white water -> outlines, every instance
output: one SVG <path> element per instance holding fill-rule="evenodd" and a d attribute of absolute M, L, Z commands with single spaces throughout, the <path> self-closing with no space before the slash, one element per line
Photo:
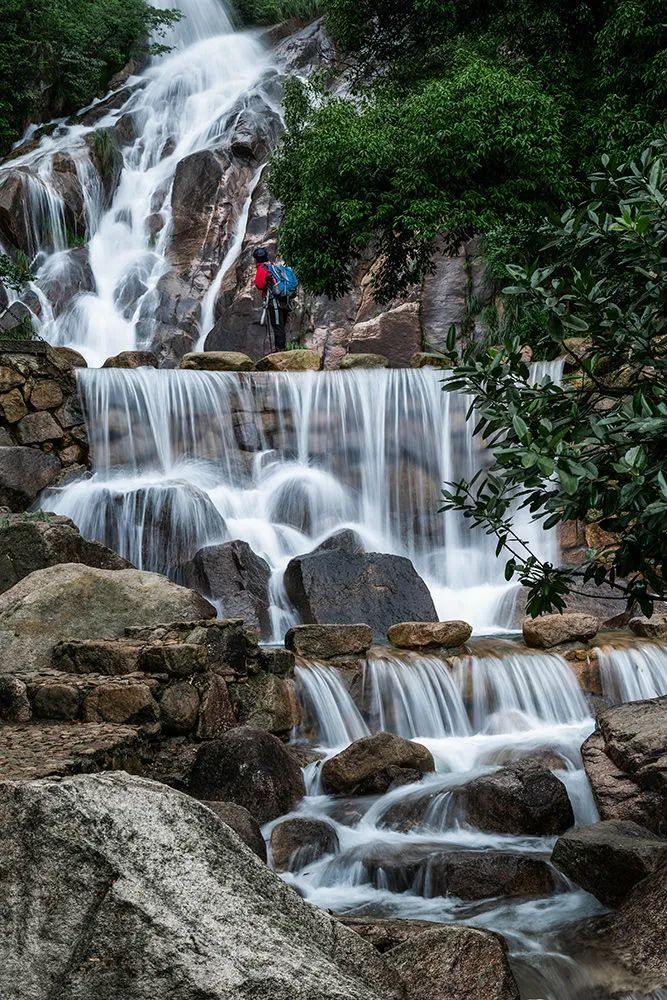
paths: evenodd
<path fill-rule="evenodd" d="M 277 640 L 294 620 L 281 588 L 282 573 L 291 557 L 309 551 L 338 528 L 357 530 L 368 550 L 408 555 L 429 586 L 440 618 L 469 620 L 479 631 L 497 630 L 512 624 L 503 617 L 508 591 L 491 537 L 473 530 L 455 513 L 437 513 L 442 482 L 470 477 L 486 458 L 465 417 L 467 398 L 442 392 L 439 373 L 433 369 L 254 375 L 141 369 L 137 371 L 83 370 L 79 373 L 95 470 L 93 477 L 44 497 L 41 504 L 73 518 L 85 535 L 106 542 L 140 568 L 164 571 L 180 580 L 183 565 L 205 544 L 240 538 L 268 562 L 274 573 L 274 622 Z M 519 529 L 545 557 L 556 560 L 556 538 L 536 525 L 519 520 Z"/>
<path fill-rule="evenodd" d="M 180 8 L 184 15 L 163 41 L 174 47 L 171 53 L 153 61 L 134 82 L 138 84 L 121 108 L 113 110 L 90 127 L 76 125 L 43 140 L 37 149 L 11 161 L 5 169 L 30 168 L 26 209 L 32 235 L 32 255 L 36 257 L 36 281 L 33 287 L 41 303 L 41 335 L 54 344 L 63 344 L 79 350 L 91 365 L 99 365 L 109 356 L 151 344 L 158 281 L 169 269 L 168 253 L 171 230 L 171 189 L 178 163 L 193 152 L 213 147 L 224 149 L 224 136 L 235 124 L 230 114 L 270 65 L 268 54 L 252 35 L 234 31 L 224 0 L 161 0 L 156 6 Z M 62 199 L 53 183 L 52 162 L 54 154 L 63 152 L 73 156 L 86 200 L 86 240 L 95 289 L 74 295 L 67 309 L 57 316 L 44 290 L 54 281 L 54 271 L 62 283 L 71 265 Z M 109 210 L 103 211 L 100 187 L 83 139 L 98 129 L 113 126 L 126 115 L 130 117 L 138 137 L 122 150 L 124 165 L 118 187 Z M 229 252 L 221 263 L 225 269 L 234 262 Z"/>
<path fill-rule="evenodd" d="M 601 647 L 598 654 L 603 695 L 608 704 L 618 704 L 633 701 L 656 698 L 667 693 L 667 647 L 655 644 L 643 644 L 619 648 Z"/>
<path fill-rule="evenodd" d="M 436 772 L 418 783 L 392 789 L 380 797 L 340 798 L 321 794 L 318 763 L 306 767 L 308 793 L 294 814 L 324 819 L 336 829 L 340 850 L 282 876 L 312 903 L 356 916 L 386 916 L 469 923 L 499 931 L 508 940 L 523 996 L 570 1000 L 582 976 L 554 939 L 560 926 L 602 911 L 594 899 L 561 879 L 556 895 L 467 901 L 443 893 L 437 882 L 438 864 L 449 851 L 501 851 L 548 860 L 555 839 L 481 832 L 466 821 L 465 804 L 455 793 L 470 780 L 525 755 L 549 754 L 547 764 L 566 785 L 578 825 L 596 821 L 597 814 L 580 756 L 580 745 L 593 728 L 589 706 L 565 660 L 556 655 L 510 653 L 505 657 L 463 657 L 452 668 L 436 656 L 382 652 L 371 656 L 360 678 L 326 664 L 307 664 L 296 668 L 297 685 L 306 721 L 296 740 L 307 738 L 328 758 L 355 739 L 383 729 L 414 739 L 429 748 L 436 762 Z M 263 830 L 268 840 L 275 822 Z"/>

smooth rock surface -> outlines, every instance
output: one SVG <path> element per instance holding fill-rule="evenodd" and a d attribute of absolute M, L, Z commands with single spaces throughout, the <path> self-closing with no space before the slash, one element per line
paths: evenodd
<path fill-rule="evenodd" d="M 601 626 L 600 620 L 592 615 L 569 612 L 561 614 L 543 615 L 535 619 L 525 618 L 522 628 L 524 640 L 528 646 L 535 648 L 550 648 L 557 645 L 574 640 L 590 640 L 597 634 Z"/>
<path fill-rule="evenodd" d="M 317 351 L 300 349 L 273 353 L 261 358 L 255 365 L 256 371 L 287 371 L 291 372 L 318 371 L 322 368 L 322 357 Z"/>
<path fill-rule="evenodd" d="M 55 456 L 44 452 L 37 448 L 4 446 L 0 450 L 0 505 L 16 512 L 25 510 L 35 499 L 40 491 L 50 485 L 61 472 L 61 464 Z"/>
<path fill-rule="evenodd" d="M 303 817 L 296 817 L 282 822 L 275 826 L 271 833 L 271 851 L 273 866 L 276 871 L 298 871 L 307 865 L 327 854 L 335 853 L 338 848 L 338 837 L 333 826 L 322 820 Z"/>
<path fill-rule="evenodd" d="M 271 620 L 269 610 L 269 588 L 271 573 L 268 563 L 254 552 L 246 541 L 235 540 L 219 544 L 206 546 L 197 552 L 187 570 L 186 576 L 191 586 L 221 604 L 224 617 L 242 619 L 246 625 L 258 631 L 261 637 L 269 637 L 271 633 Z"/>
<path fill-rule="evenodd" d="M 223 371 L 254 371 L 254 362 L 249 356 L 241 352 L 233 351 L 208 351 L 206 352 L 192 352 L 187 354 L 182 358 L 179 367 L 188 370 Z"/>
<path fill-rule="evenodd" d="M 321 659 L 328 659 L 340 656 L 363 655 L 372 646 L 373 636 L 371 628 L 364 624 L 341 625 L 330 624 L 328 625 L 301 625 L 289 629 L 285 636 L 285 646 L 299 656 Z"/>
<path fill-rule="evenodd" d="M 307 904 L 275 875 L 208 808 L 168 787 L 120 773 L 0 785 L 0 851 L 3 861 L 3 933 L 0 937 L 3 1000 L 55 997 L 102 1000 L 196 1000 L 334 1000 L 400 1000 L 402 986 L 370 945 L 321 911 Z"/>
<path fill-rule="evenodd" d="M 397 771 L 405 769 L 423 774 L 435 770 L 432 754 L 423 746 L 393 734 L 383 732 L 357 740 L 340 753 L 324 762 L 321 773 L 323 786 L 334 793 L 362 794 L 385 792 L 397 776 Z"/>
<path fill-rule="evenodd" d="M 411 649 L 422 649 L 432 647 L 455 647 L 465 644 L 472 634 L 472 626 L 463 621 L 446 621 L 442 622 L 405 622 L 394 625 L 388 630 L 388 639 L 395 647 Z"/>
<path fill-rule="evenodd" d="M 549 770 L 540 764 L 527 759 L 503 768 L 496 772 L 473 779 L 465 788 L 466 821 L 480 830 L 518 835 L 547 836 L 564 833 L 574 822 L 574 816 L 565 785 Z"/>

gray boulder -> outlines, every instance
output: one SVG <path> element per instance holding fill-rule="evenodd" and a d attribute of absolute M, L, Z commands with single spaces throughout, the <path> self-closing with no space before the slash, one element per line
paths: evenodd
<path fill-rule="evenodd" d="M 246 625 L 257 630 L 263 638 L 271 635 L 271 622 L 269 612 L 269 587 L 271 571 L 267 562 L 255 554 L 247 542 L 235 540 L 221 544 L 205 546 L 196 553 L 186 573 L 189 584 L 222 605 L 224 616 L 228 618 L 242 618 Z"/>
<path fill-rule="evenodd" d="M 61 463 L 54 455 L 46 453 L 37 448 L 4 446 L 0 448 L 0 506 L 6 507 L 15 512 L 23 511 L 34 501 L 41 490 L 53 483 L 62 471 Z"/>
<path fill-rule="evenodd" d="M 262 824 L 292 810 L 305 793 L 301 769 L 278 738 L 264 731 L 240 726 L 229 731 L 220 739 L 204 743 L 198 750 L 190 778 L 190 793 L 199 799 L 233 802 L 246 808 L 257 821 Z"/>
<path fill-rule="evenodd" d="M 285 646 L 299 656 L 321 659 L 329 659 L 340 656 L 352 656 L 365 654 L 372 644 L 373 635 L 370 627 L 364 624 L 346 625 L 330 625 L 303 625 L 292 628 L 285 634 Z"/>
<path fill-rule="evenodd" d="M 158 996 L 178 1000 L 252 1000 L 268 997 L 279 1000 L 401 1000 L 402 988 L 373 947 L 323 912 L 307 904 L 268 869 L 208 808 L 169 788 L 121 772 L 33 782 L 7 782 L 0 786 L 0 853 L 3 859 L 3 933 L 0 937 L 3 1000 L 45 1000 L 54 996 L 92 1000 L 154 1000 Z"/>
<path fill-rule="evenodd" d="M 565 785 L 549 770 L 537 762 L 525 760 L 503 768 L 491 774 L 480 776 L 469 783 L 464 790 L 467 822 L 480 830 L 518 835 L 547 836 L 562 833 L 574 824 L 574 817 Z"/>
<path fill-rule="evenodd" d="M 54 644 L 63 638 L 80 639 L 121 637 L 128 626 L 153 625 L 176 621 L 196 621 L 215 617 L 215 609 L 199 595 L 157 574 L 134 570 L 105 570 L 68 562 L 35 571 L 0 596 L 0 671 L 17 674 L 49 667 Z"/>
<path fill-rule="evenodd" d="M 262 861 L 266 862 L 267 858 L 266 845 L 259 825 L 249 811 L 243 807 L 232 802 L 205 801 L 204 803 L 219 819 L 233 830 L 240 838 Z"/>
<path fill-rule="evenodd" d="M 429 590 L 409 559 L 389 554 L 369 553 L 355 553 L 339 549 L 321 549 L 292 559 L 286 569 L 284 580 L 288 596 L 305 624 L 353 624 L 365 621 L 372 629 L 375 637 L 383 640 L 392 624 L 403 621 L 437 621 L 437 615 Z"/>
<path fill-rule="evenodd" d="M 667 864 L 667 840 L 658 837 L 646 828 L 629 821 L 607 820 L 592 825 L 571 830 L 558 839 L 551 859 L 559 869 L 606 905 L 616 906 L 627 896 L 638 883 L 659 868 Z"/>
<path fill-rule="evenodd" d="M 34 571 L 61 563 L 79 563 L 102 569 L 115 570 L 131 568 L 131 564 L 98 542 L 82 538 L 75 524 L 65 517 L 52 514 L 20 515 L 12 514 L 0 520 L 0 593 L 4 593 L 26 576 Z"/>

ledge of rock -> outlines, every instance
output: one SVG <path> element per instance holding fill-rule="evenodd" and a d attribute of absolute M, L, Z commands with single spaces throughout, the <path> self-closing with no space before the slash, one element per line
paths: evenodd
<path fill-rule="evenodd" d="M 248 626 L 257 630 L 262 637 L 268 637 L 271 633 L 270 603 L 269 590 L 271 571 L 268 563 L 254 552 L 246 541 L 234 540 L 219 544 L 207 546 L 196 552 L 192 561 L 186 568 L 186 580 L 194 588 L 221 603 L 226 617 L 243 619 Z"/>
<path fill-rule="evenodd" d="M 255 366 L 256 371 L 279 372 L 318 371 L 322 368 L 322 357 L 317 351 L 301 349 L 274 353 L 266 356 L 258 361 Z"/>
<path fill-rule="evenodd" d="M 147 351 L 124 351 L 115 356 L 106 359 L 102 367 L 106 369 L 135 369 L 145 367 L 158 368 L 159 364 L 157 356 L 153 352 Z"/>
<path fill-rule="evenodd" d="M 424 773 L 431 772 L 436 768 L 431 753 L 421 745 L 392 734 L 384 732 L 357 740 L 339 754 L 325 761 L 322 767 L 322 782 L 324 787 L 333 792 L 351 794 L 382 794 L 393 784 L 419 780 Z"/>
<path fill-rule="evenodd" d="M 463 645 L 472 636 L 472 627 L 464 621 L 445 621 L 441 622 L 405 622 L 394 625 L 390 628 L 387 635 L 390 642 L 396 647 L 410 649 L 422 649 L 432 647 L 446 647 L 451 648 Z"/>
<path fill-rule="evenodd" d="M 544 615 L 534 619 L 528 618 L 524 620 L 522 628 L 524 640 L 527 646 L 534 648 L 550 648 L 557 645 L 575 640 L 587 641 L 595 637 L 601 626 L 600 620 L 592 615 L 566 612 L 562 614 L 556 614 Z"/>
<path fill-rule="evenodd" d="M 410 364 L 412 368 L 417 368 L 432 367 L 444 369 L 449 369 L 453 367 L 452 361 L 445 356 L 436 353 L 418 352 L 411 357 Z"/>
<path fill-rule="evenodd" d="M 343 357 L 340 363 L 340 370 L 363 369 L 379 369 L 389 367 L 389 362 L 386 356 L 379 354 L 367 354 L 360 353 L 356 354 L 348 354 Z"/>
<path fill-rule="evenodd" d="M 647 638 L 663 638 L 667 637 L 667 615 L 655 615 L 651 618 L 637 617 L 630 620 L 629 625 L 630 630 L 640 637 Z"/>
<path fill-rule="evenodd" d="M 149 737 L 136 727 L 107 724 L 56 724 L 44 722 L 27 724 L 1 724 L 0 729 L 0 779 L 23 781 L 41 778 L 117 769 L 137 770 Z"/>
<path fill-rule="evenodd" d="M 233 351 L 211 351 L 209 352 L 194 352 L 186 354 L 182 359 L 179 366 L 182 369 L 191 370 L 245 372 L 254 370 L 255 365 L 252 359 L 244 353 Z"/>
<path fill-rule="evenodd" d="M 667 840 L 658 837 L 648 829 L 630 821 L 607 820 L 585 827 L 581 827 L 566 833 L 557 840 L 551 860 L 559 869 L 606 905 L 616 906 L 628 895 L 641 880 L 667 864 Z"/>
<path fill-rule="evenodd" d="M 285 635 L 285 646 L 299 656 L 320 659 L 330 659 L 336 657 L 362 655 L 372 646 L 373 636 L 371 628 L 365 624 L 340 625 L 335 623 L 325 625 L 302 625 L 291 628 Z"/>

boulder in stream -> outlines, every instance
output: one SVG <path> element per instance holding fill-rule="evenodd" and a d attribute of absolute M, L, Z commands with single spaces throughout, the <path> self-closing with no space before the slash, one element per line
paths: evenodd
<path fill-rule="evenodd" d="M 372 644 L 373 636 L 371 628 L 364 624 L 355 624 L 347 625 L 329 624 L 327 625 L 304 625 L 291 628 L 285 635 L 285 646 L 299 656 L 320 659 L 329 659 L 340 656 L 353 656 L 365 654 Z"/>
<path fill-rule="evenodd" d="M 290 372 L 319 371 L 322 367 L 322 356 L 315 350 L 298 349 L 300 350 L 288 350 L 267 355 L 259 360 L 255 365 L 256 371 L 275 372 Z"/>
<path fill-rule="evenodd" d="M 266 862 L 267 858 L 266 845 L 259 825 L 250 812 L 242 806 L 232 802 L 204 801 L 202 804 L 207 806 L 219 819 L 233 830 L 240 838 L 262 861 Z"/>
<path fill-rule="evenodd" d="M 208 808 L 166 786 L 120 772 L 41 781 L 5 782 L 0 785 L 0 851 L 3 861 L 3 933 L 0 937 L 3 1000 L 62 996 L 109 1000 L 150 1000 L 156 996 L 179 1000 L 256 1000 L 260 997 L 282 1000 L 403 1000 L 402 983 L 371 945 L 325 913 L 308 904 L 274 874 Z"/>
<path fill-rule="evenodd" d="M 601 621 L 592 615 L 573 612 L 566 612 L 561 614 L 542 615 L 534 619 L 530 618 L 525 619 L 522 627 L 524 640 L 527 646 L 535 648 L 549 648 L 575 640 L 585 641 L 594 638 L 601 628 Z"/>
<path fill-rule="evenodd" d="M 574 822 L 574 815 L 565 785 L 549 770 L 538 762 L 524 760 L 503 768 L 493 773 L 475 778 L 464 789 L 467 822 L 479 830 L 517 835 L 548 836 L 564 833 Z"/>
<path fill-rule="evenodd" d="M 570 831 L 559 838 L 555 846 L 552 858 L 554 864 L 568 876 L 606 905 L 616 906 L 629 894 L 640 881 L 661 867 L 667 866 L 667 840 L 659 837 L 644 827 L 630 821 L 607 820 L 585 827 L 580 827 Z"/>
<path fill-rule="evenodd" d="M 377 639 L 384 640 L 389 628 L 398 621 L 437 621 L 437 615 L 429 590 L 409 559 L 390 554 L 351 552 L 343 549 L 320 549 L 292 559 L 286 569 L 284 580 L 288 596 L 305 624 L 368 623 Z"/>
<path fill-rule="evenodd" d="M 402 648 L 419 650 L 427 648 L 442 647 L 452 648 L 463 645 L 472 636 L 472 626 L 463 621 L 443 621 L 441 622 L 405 622 L 394 625 L 388 630 L 388 638 L 392 645 Z"/>
<path fill-rule="evenodd" d="M 151 351 L 137 351 L 125 351 L 106 359 L 102 367 L 106 369 L 134 369 L 147 367 L 154 368 L 159 368 L 159 363 L 156 354 Z"/>
<path fill-rule="evenodd" d="M 241 372 L 254 370 L 254 362 L 248 355 L 237 351 L 208 351 L 204 352 L 192 352 L 187 354 L 182 358 L 179 367 L 188 370 L 221 371 Z"/>
<path fill-rule="evenodd" d="M 305 793 L 304 783 L 301 770 L 282 742 L 275 736 L 264 731 L 245 727 L 238 727 L 227 732 L 221 739 L 205 742 L 198 750 L 190 778 L 190 793 L 201 800 L 233 802 L 246 808 L 260 825 L 291 811 Z"/>
<path fill-rule="evenodd" d="M 219 544 L 205 546 L 196 553 L 186 572 L 186 578 L 193 587 L 221 604 L 226 618 L 242 618 L 247 625 L 257 630 L 263 638 L 271 635 L 271 621 L 269 611 L 269 588 L 271 573 L 268 563 L 254 552 L 246 541 L 235 540 Z"/>
<path fill-rule="evenodd" d="M 298 871 L 307 865 L 327 854 L 335 853 L 338 848 L 338 837 L 334 828 L 326 821 L 308 817 L 296 817 L 285 820 L 274 827 L 271 834 L 271 847 L 273 866 L 276 871 Z"/>
<path fill-rule="evenodd" d="M 395 783 L 404 783 L 406 777 L 409 781 L 418 780 L 425 773 L 431 772 L 436 768 L 431 753 L 421 745 L 390 733 L 383 732 L 357 740 L 340 753 L 325 761 L 322 767 L 322 782 L 324 787 L 332 792 L 351 794 L 382 794 Z"/>

